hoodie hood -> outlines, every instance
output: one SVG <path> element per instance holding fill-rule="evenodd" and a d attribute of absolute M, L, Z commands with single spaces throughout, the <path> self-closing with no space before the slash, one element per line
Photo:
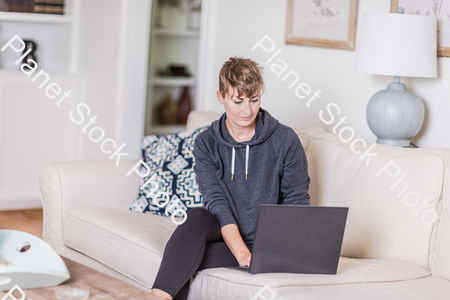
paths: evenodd
<path fill-rule="evenodd" d="M 255 135 L 248 141 L 240 142 L 235 141 L 227 129 L 225 122 L 227 118 L 226 112 L 218 120 L 213 122 L 208 130 L 215 141 L 232 149 L 232 156 L 230 157 L 231 163 L 231 180 L 233 180 L 235 165 L 235 148 L 239 148 L 246 147 L 246 162 L 245 169 L 246 179 L 247 181 L 248 169 L 248 163 L 250 152 L 250 146 L 252 146 L 260 144 L 267 140 L 279 125 L 279 121 L 274 118 L 264 109 L 260 107 L 256 119 Z"/>

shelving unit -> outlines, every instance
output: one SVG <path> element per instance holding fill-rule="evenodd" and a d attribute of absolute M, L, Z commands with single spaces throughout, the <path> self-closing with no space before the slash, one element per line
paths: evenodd
<path fill-rule="evenodd" d="M 57 23 L 66 24 L 72 22 L 72 17 L 67 15 L 53 15 L 49 14 L 27 13 L 5 12 L 0 12 L 0 21 L 22 22 L 33 23 L 52 23 L 59 24 Z"/>
<path fill-rule="evenodd" d="M 166 135 L 174 133 L 179 132 L 186 130 L 186 127 L 183 125 L 155 125 L 153 126 L 152 127 L 152 133 L 150 134 L 159 135 Z"/>
<path fill-rule="evenodd" d="M 156 87 L 159 86 L 165 86 L 180 87 L 184 86 L 195 87 L 196 83 L 195 78 L 177 77 L 169 77 L 171 78 L 163 77 L 154 77 L 149 80 L 150 86 Z"/>
<path fill-rule="evenodd" d="M 32 82 L 20 69 L 21 64 L 15 65 L 15 62 L 23 55 L 9 48 L 5 49 L 0 55 L 0 166 L 0 210 L 41 207 L 36 181 L 40 168 L 49 161 L 71 161 L 81 159 L 84 150 L 79 129 L 68 118 L 68 111 L 76 109 L 77 103 L 84 102 L 86 77 L 78 71 L 77 54 L 79 50 L 77 28 L 79 20 L 79 0 L 65 0 L 65 15 L 10 12 L 0 12 L 0 49 L 17 34 L 21 39 L 34 41 L 37 46 L 36 54 L 38 67 L 34 74 L 43 69 L 50 77 L 49 83 L 57 83 L 61 88 L 62 93 L 70 90 L 70 99 L 58 108 L 55 101 L 50 100 L 45 93 L 45 88 L 37 88 L 42 79 Z M 30 148 L 27 144 L 34 145 L 30 157 L 26 152 Z M 20 46 L 17 40 L 13 45 Z"/>
<path fill-rule="evenodd" d="M 34 13 L 8 12 L 0 12 L 0 42 L 3 46 L 16 34 L 23 40 L 27 39 L 32 40 L 37 44 L 37 48 L 36 55 L 39 68 L 50 72 L 77 73 L 76 49 L 78 49 L 76 40 L 75 27 L 76 20 L 75 15 L 77 8 L 77 1 L 65 0 L 65 15 Z M 0 57 L 0 72 L 7 70 L 19 70 L 18 66 L 14 64 L 21 55 L 21 53 L 17 53 L 7 48 Z"/>
<path fill-rule="evenodd" d="M 194 109 L 194 102 L 196 84 L 200 31 L 184 26 L 178 21 L 185 16 L 169 18 L 175 23 L 171 24 L 165 20 L 166 27 L 162 27 L 157 21 L 161 21 L 162 8 L 157 6 L 159 1 L 153 1 L 152 18 L 152 26 L 150 40 L 149 67 L 146 112 L 145 131 L 145 135 L 156 134 L 170 134 L 185 130 L 185 126 L 181 124 L 166 125 L 158 124 L 156 114 L 157 108 L 161 101 L 166 95 L 170 95 L 174 103 L 178 102 L 185 86 L 190 88 L 191 108 Z M 164 76 L 158 75 L 161 70 L 167 68 L 170 64 L 177 65 L 185 65 L 191 76 L 187 77 L 177 76 L 179 77 Z M 178 10 L 187 14 L 189 0 L 180 0 L 183 7 Z"/>
<path fill-rule="evenodd" d="M 152 34 L 158 36 L 165 36 L 178 37 L 195 38 L 199 38 L 199 31 L 188 30 L 178 29 L 167 29 L 157 28 L 152 30 Z"/>

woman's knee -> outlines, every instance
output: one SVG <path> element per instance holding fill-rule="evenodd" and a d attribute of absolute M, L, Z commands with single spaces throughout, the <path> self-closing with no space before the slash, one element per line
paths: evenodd
<path fill-rule="evenodd" d="M 195 243 L 195 241 L 200 242 L 200 243 L 205 240 L 205 236 L 207 241 L 215 241 L 220 239 L 221 235 L 220 226 L 217 220 L 208 210 L 201 208 L 194 208 L 187 213 L 186 222 L 178 226 L 171 237 L 170 241 L 179 239 L 184 240 L 188 238 L 190 242 Z"/>
<path fill-rule="evenodd" d="M 207 219 L 211 217 L 211 216 L 214 217 L 209 211 L 203 208 L 197 207 L 198 208 L 194 208 L 188 212 L 187 216 L 192 218 L 195 219 Z"/>
<path fill-rule="evenodd" d="M 217 219 L 207 210 L 203 208 L 195 208 L 191 210 L 190 210 L 187 215 L 187 221 L 185 222 L 191 222 L 191 223 L 208 225 L 208 227 L 212 225 L 218 225 Z"/>

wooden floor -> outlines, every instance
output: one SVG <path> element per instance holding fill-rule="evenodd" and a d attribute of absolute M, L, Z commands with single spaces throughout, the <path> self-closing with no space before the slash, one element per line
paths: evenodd
<path fill-rule="evenodd" d="M 87 267 L 69 259 L 64 257 L 62 257 L 70 272 L 71 278 L 58 286 L 43 288 L 26 289 L 24 292 L 26 294 L 25 299 L 40 300 L 51 300 L 56 299 L 55 292 L 58 290 L 69 288 L 79 288 L 88 290 L 90 293 L 90 299 L 138 300 L 156 300 L 160 299 L 151 295 L 146 291 L 105 274 Z M 15 299 L 24 299 L 22 294 L 16 289 L 12 294 L 13 297 L 9 297 L 4 300 Z M 7 294 L 0 292 L 0 300 Z"/>
<path fill-rule="evenodd" d="M 34 235 L 42 239 L 43 221 L 43 214 L 42 209 L 31 209 L 33 210 L 9 211 L 0 211 L 0 229 L 8 229 L 24 231 Z"/>

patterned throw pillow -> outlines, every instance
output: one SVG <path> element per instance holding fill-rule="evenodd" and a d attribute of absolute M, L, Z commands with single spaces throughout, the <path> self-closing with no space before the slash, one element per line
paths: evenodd
<path fill-rule="evenodd" d="M 146 185 L 142 190 L 140 189 L 137 198 L 133 203 L 130 209 L 134 211 L 147 213 L 148 212 L 165 216 L 166 208 L 169 209 L 168 213 L 169 217 L 175 211 L 180 209 L 185 211 L 186 213 L 193 208 L 202 206 L 202 197 L 198 190 L 198 186 L 195 179 L 195 174 L 193 169 L 194 163 L 193 149 L 196 136 L 207 128 L 207 126 L 191 132 L 186 131 L 175 134 L 167 135 L 153 135 L 144 137 L 141 144 L 143 160 L 150 168 L 150 174 L 142 179 L 141 187 L 156 173 L 156 178 L 152 179 L 158 183 L 157 191 L 151 183 Z M 162 208 L 154 204 L 151 193 L 152 189 L 157 192 L 167 192 L 169 196 L 169 201 Z M 163 195 L 154 200 L 159 204 L 166 202 L 166 199 Z M 147 170 L 142 166 L 140 172 L 144 174 Z M 174 216 L 181 216 L 180 212 Z"/>

